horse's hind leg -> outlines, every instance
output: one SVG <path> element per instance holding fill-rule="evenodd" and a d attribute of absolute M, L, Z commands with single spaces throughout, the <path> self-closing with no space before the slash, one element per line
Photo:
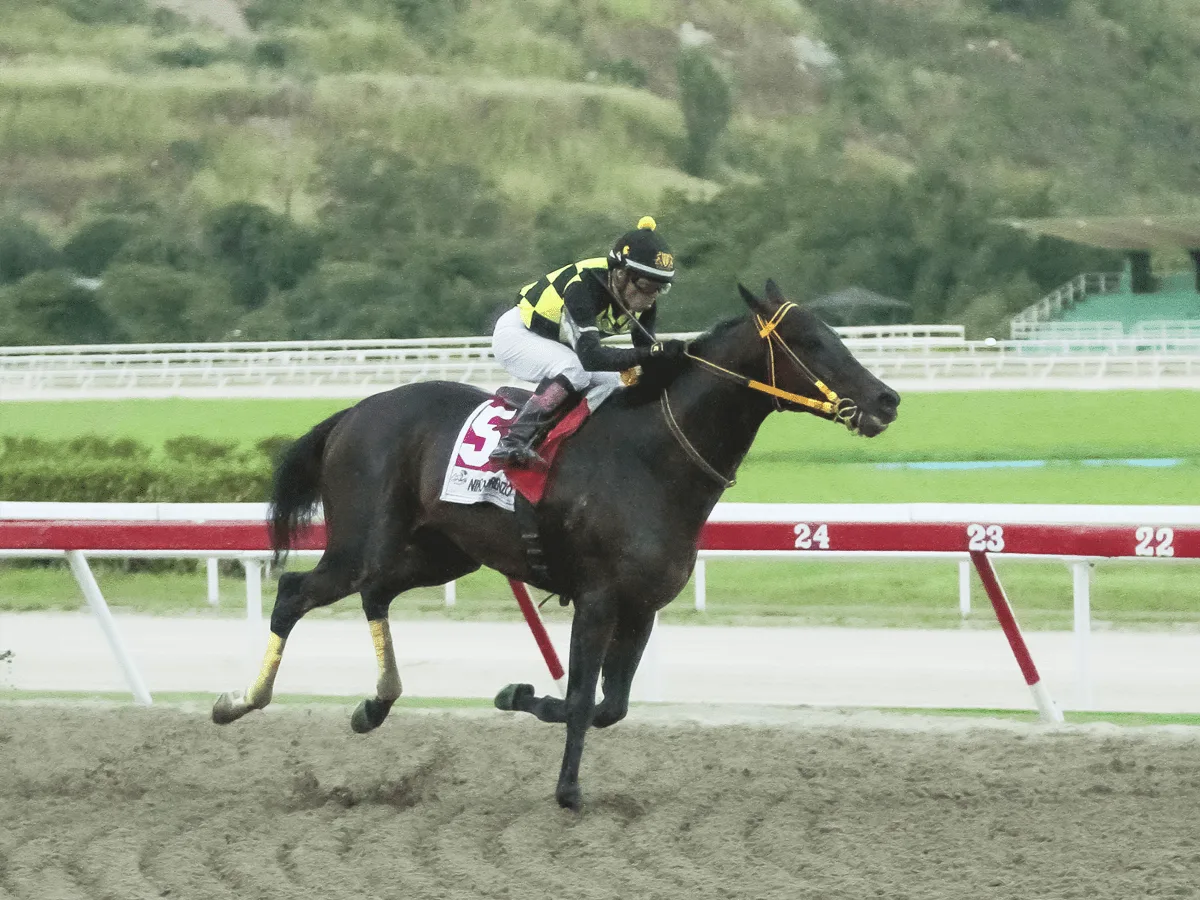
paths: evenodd
<path fill-rule="evenodd" d="M 556 798 L 560 806 L 578 811 L 581 798 L 578 776 L 586 733 L 592 722 L 595 705 L 595 692 L 605 654 L 611 640 L 616 620 L 612 597 L 591 595 L 577 599 L 571 635 L 568 688 L 565 700 L 565 715 L 567 734 L 563 760 L 556 789 Z"/>
<path fill-rule="evenodd" d="M 375 698 L 363 700 L 351 716 L 351 728 L 358 733 L 366 733 L 378 727 L 384 721 L 396 699 L 402 695 L 402 684 L 396 660 L 389 622 L 387 617 L 390 603 L 405 588 L 373 587 L 362 590 L 362 604 L 369 626 L 379 671 Z"/>
<path fill-rule="evenodd" d="M 621 720 L 628 714 L 629 699 L 634 676 L 650 636 L 654 621 L 654 614 L 651 610 L 648 614 L 624 615 L 619 621 L 604 655 L 603 669 L 603 701 L 595 707 L 592 723 L 594 727 L 605 728 Z M 497 708 L 507 711 L 528 712 L 544 722 L 561 723 L 566 721 L 566 701 L 552 696 L 536 696 L 532 684 L 509 684 L 499 692 L 494 701 Z"/>
<path fill-rule="evenodd" d="M 280 577 L 275 604 L 272 611 L 267 650 L 257 678 L 245 691 L 227 692 L 219 696 L 213 707 L 212 720 L 217 724 L 229 724 L 253 710 L 265 708 L 272 700 L 274 683 L 287 639 L 296 623 L 309 610 L 333 603 L 352 592 L 355 573 L 343 554 L 326 551 L 314 569 L 306 573 L 285 573 Z"/>
<path fill-rule="evenodd" d="M 375 697 L 361 702 L 352 715 L 351 726 L 356 733 L 367 733 L 382 724 L 402 690 L 388 619 L 388 608 L 397 595 L 414 587 L 444 584 L 478 569 L 479 565 L 446 539 L 434 533 L 420 533 L 391 565 L 387 578 L 362 589 L 363 609 L 370 628 L 379 670 Z"/>

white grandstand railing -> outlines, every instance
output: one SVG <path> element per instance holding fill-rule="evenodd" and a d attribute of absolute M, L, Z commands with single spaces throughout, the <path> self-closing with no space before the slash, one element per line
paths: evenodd
<path fill-rule="evenodd" d="M 1056 319 L 1063 312 L 1090 295 L 1115 292 L 1120 287 L 1121 273 L 1082 273 L 1035 303 L 1010 318 L 1010 335 L 1014 340 L 1032 336 L 1038 325 Z"/>
<path fill-rule="evenodd" d="M 1153 338 L 1163 340 L 1200 338 L 1200 320 L 1152 320 L 1135 323 L 1130 332 L 1132 337 Z"/>
<path fill-rule="evenodd" d="M 359 398 L 400 384 L 439 379 L 468 382 L 489 389 L 514 381 L 492 357 L 489 337 L 378 341 L 335 341 L 149 345 L 104 345 L 0 348 L 0 400 L 28 400 L 186 397 L 308 397 Z M 989 342 L 964 340 L 962 326 L 899 326 L 887 328 L 839 328 L 851 350 L 869 369 L 899 390 L 979 390 L 1030 387 L 1084 389 L 1179 387 L 1200 388 L 1200 337 L 1093 337 Z"/>

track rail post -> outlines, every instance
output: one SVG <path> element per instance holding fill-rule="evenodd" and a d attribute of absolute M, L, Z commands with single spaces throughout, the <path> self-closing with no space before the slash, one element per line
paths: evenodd
<path fill-rule="evenodd" d="M 91 570 L 85 555 L 79 550 L 66 551 L 68 563 L 120 666 L 135 698 L 140 704 L 150 706 L 153 701 L 136 664 L 121 638 L 114 619 Z"/>
<path fill-rule="evenodd" d="M 1042 720 L 1049 723 L 1062 723 L 1064 718 L 1042 681 L 1022 635 L 1008 600 L 987 554 L 981 551 L 971 551 L 971 557 L 1025 680 L 1030 689 Z"/>
<path fill-rule="evenodd" d="M 537 607 L 533 602 L 524 583 L 513 579 L 508 579 L 512 591 L 547 665 L 549 671 L 558 689 L 561 696 L 565 697 L 566 693 L 565 671 L 553 645 Z"/>

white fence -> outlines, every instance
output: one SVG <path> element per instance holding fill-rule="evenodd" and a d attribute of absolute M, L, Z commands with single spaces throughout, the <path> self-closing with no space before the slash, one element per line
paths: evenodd
<path fill-rule="evenodd" d="M 1010 336 L 1014 339 L 1034 336 L 1039 327 L 1059 317 L 1063 311 L 1068 310 L 1078 302 L 1091 295 L 1115 292 L 1120 288 L 1121 273 L 1083 273 L 1072 279 L 1010 319 Z"/>
<path fill-rule="evenodd" d="M 513 381 L 493 358 L 487 336 L 432 339 L 377 341 L 335 341 L 138 345 L 103 345 L 0 348 L 0 400 L 62 400 L 66 399 L 312 397 L 357 399 L 401 384 L 436 379 L 463 381 L 489 389 Z M 839 328 L 851 351 L 877 375 L 900 391 L 944 391 L 1036 388 L 1095 389 L 1200 388 L 1200 337 L 1168 333 L 1131 338 L 1104 336 L 1011 341 L 965 341 L 962 326 L 913 326 Z"/>

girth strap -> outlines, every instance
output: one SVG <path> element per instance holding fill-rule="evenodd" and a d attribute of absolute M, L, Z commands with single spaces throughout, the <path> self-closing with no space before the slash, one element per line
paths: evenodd
<path fill-rule="evenodd" d="M 553 591 L 551 587 L 554 583 L 550 570 L 550 561 L 544 550 L 541 539 L 536 507 L 518 492 L 514 492 L 514 513 L 525 553 L 527 563 L 533 576 L 536 585 L 552 592 L 542 602 L 557 593 L 560 605 L 565 607 L 571 602 L 571 598 L 560 592 Z"/>

